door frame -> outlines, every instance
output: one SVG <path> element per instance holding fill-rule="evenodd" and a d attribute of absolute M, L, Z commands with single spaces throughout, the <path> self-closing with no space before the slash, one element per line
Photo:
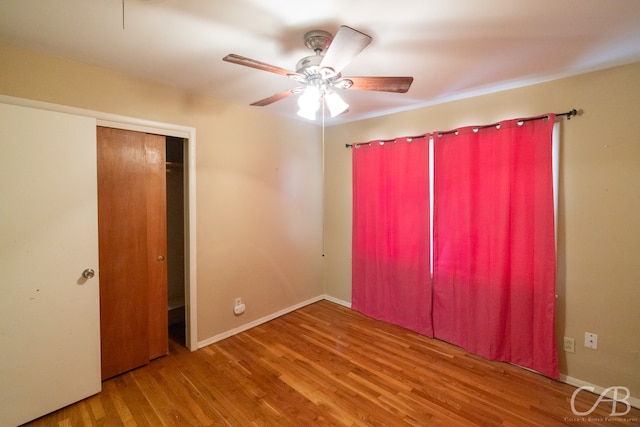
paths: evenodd
<path fill-rule="evenodd" d="M 197 328 L 197 266 L 196 223 L 196 129 L 192 127 L 148 120 L 85 109 L 32 100 L 4 95 L 0 95 L 0 102 L 9 104 L 94 118 L 97 126 L 101 126 L 183 138 L 186 147 L 185 202 L 185 269 L 186 347 L 193 352 L 198 349 Z"/>

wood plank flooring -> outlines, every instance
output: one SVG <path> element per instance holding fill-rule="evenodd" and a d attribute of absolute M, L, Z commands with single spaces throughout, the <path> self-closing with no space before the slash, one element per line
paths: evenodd
<path fill-rule="evenodd" d="M 575 388 L 508 364 L 487 361 L 450 344 L 424 337 L 396 326 L 370 319 L 356 312 L 327 301 L 320 301 L 257 327 L 191 353 L 173 340 L 170 344 L 170 354 L 140 368 L 104 382 L 101 393 L 32 422 L 28 426 L 323 426 L 473 426 L 531 426 L 640 425 L 640 410 L 634 409 L 623 417 L 610 418 L 611 404 L 601 403 L 596 411 L 580 420 L 571 412 L 570 399 Z M 587 411 L 595 403 L 597 396 L 582 391 L 576 403 L 578 410 Z"/>

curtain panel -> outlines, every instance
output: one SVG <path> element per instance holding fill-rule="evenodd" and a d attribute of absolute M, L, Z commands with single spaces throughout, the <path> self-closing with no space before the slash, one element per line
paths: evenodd
<path fill-rule="evenodd" d="M 514 120 L 501 122 L 500 126 L 477 129 L 472 127 L 462 128 L 456 132 L 434 137 L 433 290 L 433 318 L 434 336 L 489 359 L 509 362 L 533 369 L 552 378 L 559 377 L 555 335 L 555 276 L 556 268 L 552 155 L 552 132 L 555 116 L 550 114 L 548 119 L 521 122 Z"/>
<path fill-rule="evenodd" d="M 400 138 L 391 142 L 382 143 L 378 141 L 353 147 L 353 217 L 352 268 L 352 308 L 370 317 L 399 325 L 428 336 L 433 337 L 431 315 L 429 168 L 429 138 Z"/>

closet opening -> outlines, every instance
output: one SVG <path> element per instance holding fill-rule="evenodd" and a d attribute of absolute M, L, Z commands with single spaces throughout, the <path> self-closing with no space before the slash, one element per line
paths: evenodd
<path fill-rule="evenodd" d="M 185 174 L 186 145 L 184 138 L 166 136 L 166 200 L 167 230 L 167 275 L 168 317 L 169 339 L 174 341 L 181 345 L 186 347 L 187 321 L 186 301 L 185 240 L 186 225 L 185 218 L 185 185 L 187 181 Z"/>

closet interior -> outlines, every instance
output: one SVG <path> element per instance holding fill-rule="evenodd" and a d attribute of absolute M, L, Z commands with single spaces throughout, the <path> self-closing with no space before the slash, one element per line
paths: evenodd
<path fill-rule="evenodd" d="M 186 319 L 185 300 L 185 166 L 185 139 L 167 136 L 166 141 L 166 179 L 167 221 L 167 254 L 168 318 L 169 336 L 185 346 Z"/>

